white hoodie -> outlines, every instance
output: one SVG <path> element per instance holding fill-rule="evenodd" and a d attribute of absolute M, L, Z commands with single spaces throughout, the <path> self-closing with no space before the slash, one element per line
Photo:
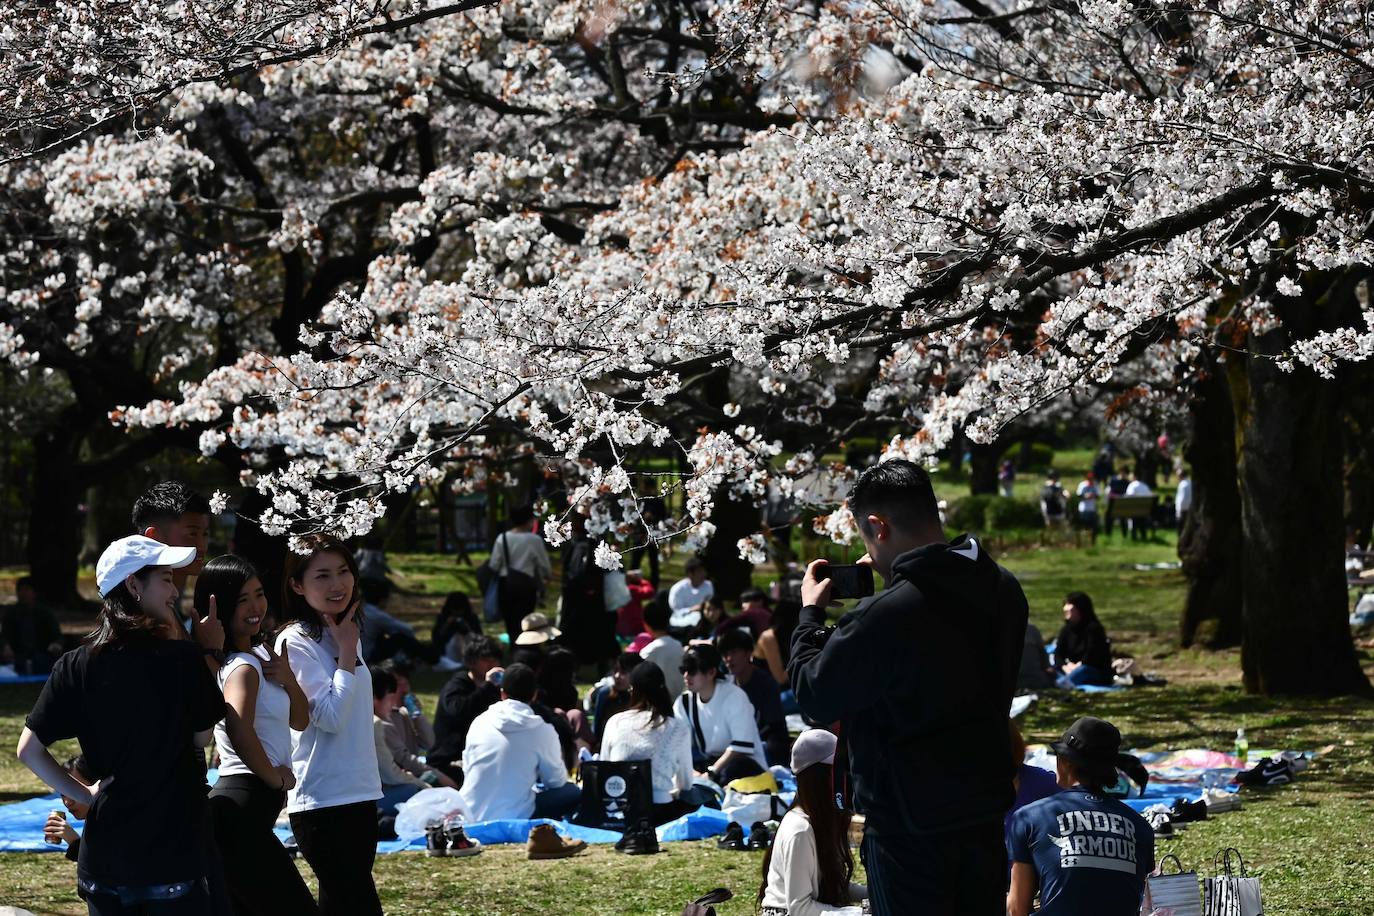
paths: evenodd
<path fill-rule="evenodd" d="M 556 731 L 525 703 L 505 698 L 476 717 L 469 730 L 462 760 L 464 779 L 461 795 L 472 821 L 530 818 L 534 813 L 536 781 L 548 789 L 557 788 L 568 782 Z"/>

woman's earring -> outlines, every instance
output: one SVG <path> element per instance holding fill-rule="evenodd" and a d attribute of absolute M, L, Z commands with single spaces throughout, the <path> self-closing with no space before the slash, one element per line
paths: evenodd
<path fill-rule="evenodd" d="M 141 604 L 141 594 L 136 593 L 134 596 L 136 600 L 136 602 Z"/>

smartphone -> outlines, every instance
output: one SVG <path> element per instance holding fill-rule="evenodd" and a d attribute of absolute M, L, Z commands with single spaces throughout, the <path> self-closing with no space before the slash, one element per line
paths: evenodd
<path fill-rule="evenodd" d="M 835 599 L 848 599 L 868 597 L 874 594 L 874 580 L 871 566 L 858 564 L 850 565 L 828 565 L 817 568 L 816 575 L 818 579 L 831 579 L 831 597 Z"/>

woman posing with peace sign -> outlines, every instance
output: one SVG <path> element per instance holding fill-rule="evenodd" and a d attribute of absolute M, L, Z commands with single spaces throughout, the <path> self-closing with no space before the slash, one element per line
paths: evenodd
<path fill-rule="evenodd" d="M 236 916 L 316 912 L 316 903 L 283 846 L 271 831 L 296 780 L 292 769 L 291 729 L 303 730 L 309 724 L 308 702 L 291 671 L 285 649 L 280 657 L 263 640 L 262 625 L 269 606 L 255 567 L 240 557 L 228 554 L 209 561 L 197 579 L 194 600 L 197 618 L 215 618 L 223 626 L 226 660 L 218 675 L 226 704 L 226 718 L 214 728 L 220 759 L 219 778 L 209 796 L 215 834 Z"/>
<path fill-rule="evenodd" d="M 326 916 L 345 913 L 360 916 L 381 916 L 382 910 L 371 874 L 377 843 L 377 801 L 382 795 L 373 734 L 371 677 L 359 654 L 360 608 L 357 567 L 351 553 L 340 540 L 324 535 L 302 537 L 297 552 L 288 553 L 284 569 L 283 616 L 288 622 L 276 638 L 277 650 L 288 664 L 308 703 L 308 722 L 293 735 L 292 762 L 296 785 L 288 791 L 287 807 L 297 845 L 319 880 L 319 911 Z"/>

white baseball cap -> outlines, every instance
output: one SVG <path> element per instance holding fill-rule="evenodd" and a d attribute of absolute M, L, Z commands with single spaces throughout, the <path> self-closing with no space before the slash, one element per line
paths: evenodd
<path fill-rule="evenodd" d="M 792 773 L 797 774 L 817 763 L 832 764 L 837 746 L 837 736 L 825 729 L 813 728 L 805 731 L 796 739 L 791 752 Z"/>
<path fill-rule="evenodd" d="M 112 542 L 103 552 L 96 565 L 96 577 L 99 594 L 104 598 L 129 576 L 146 567 L 161 566 L 180 568 L 193 564 L 197 555 L 197 547 L 172 547 L 143 535 L 132 535 Z"/>

